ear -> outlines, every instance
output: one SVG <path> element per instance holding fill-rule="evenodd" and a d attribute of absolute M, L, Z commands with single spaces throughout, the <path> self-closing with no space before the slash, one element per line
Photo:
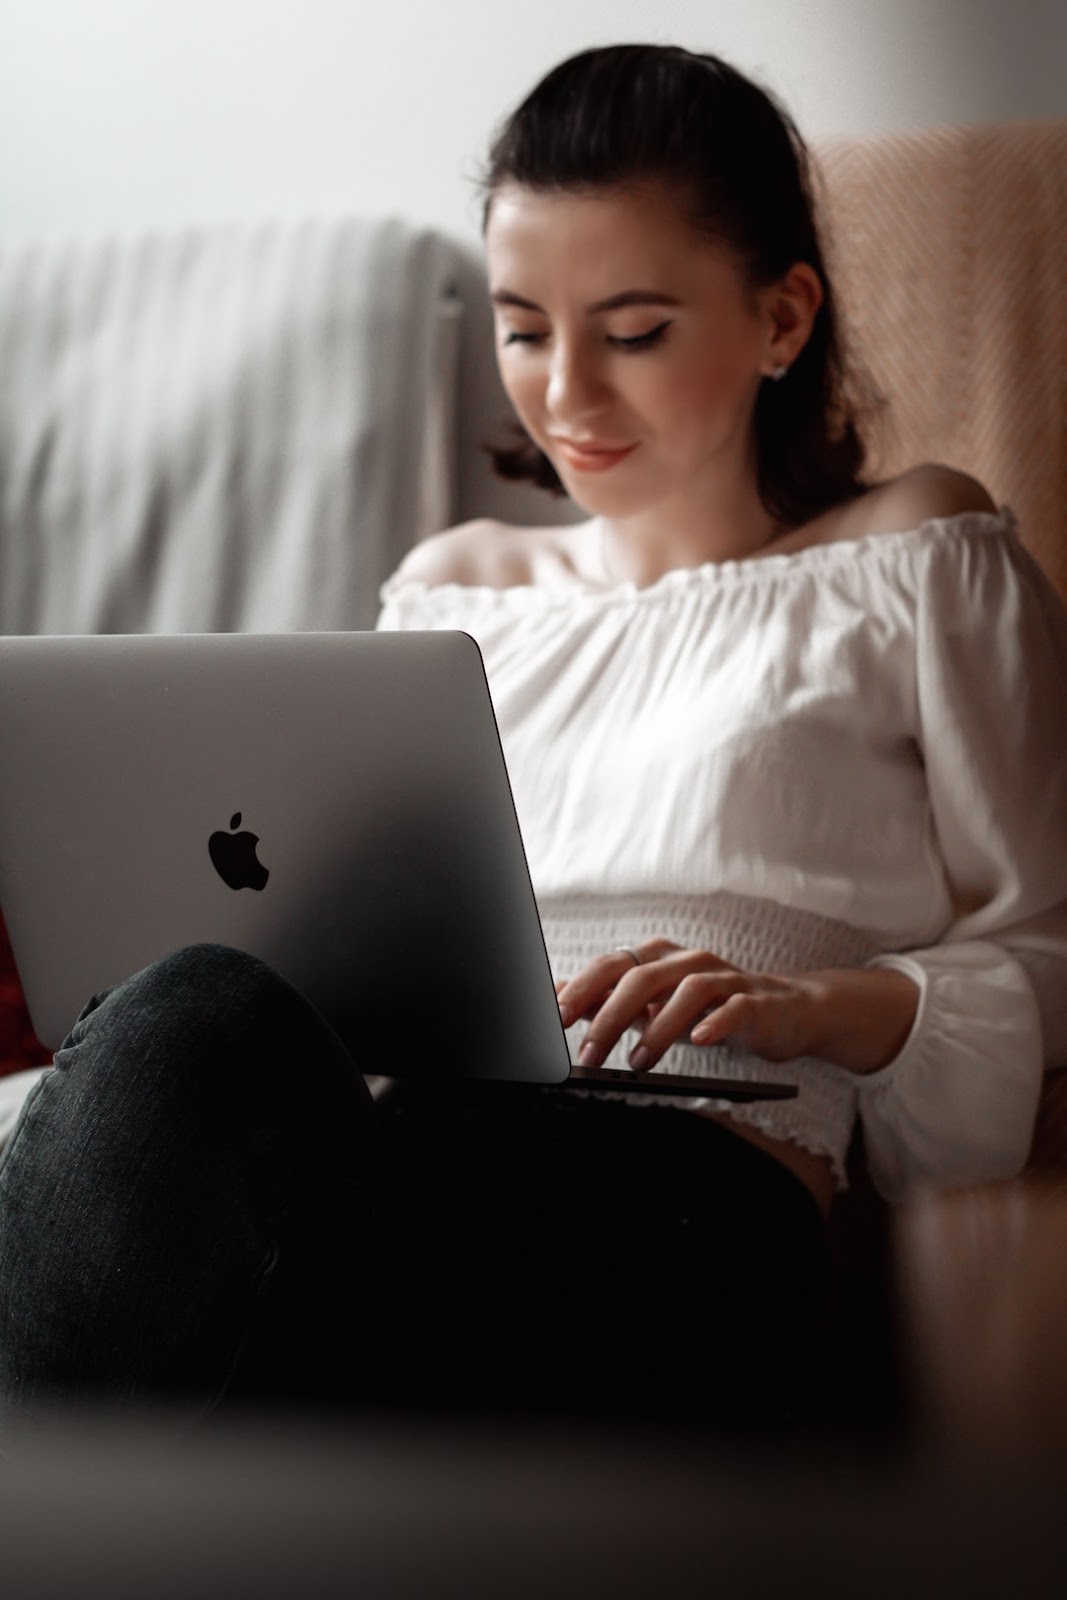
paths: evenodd
<path fill-rule="evenodd" d="M 768 339 L 765 351 L 766 372 L 770 373 L 781 367 L 790 367 L 807 343 L 817 313 L 825 297 L 822 283 L 818 273 L 808 263 L 796 262 L 779 282 L 765 291 L 764 310 L 767 321 Z"/>

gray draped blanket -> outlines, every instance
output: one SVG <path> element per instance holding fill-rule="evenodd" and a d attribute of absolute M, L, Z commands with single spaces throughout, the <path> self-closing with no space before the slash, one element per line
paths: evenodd
<path fill-rule="evenodd" d="M 5 632 L 272 631 L 372 626 L 380 583 L 418 537 L 452 520 L 454 395 L 459 303 L 450 292 L 456 258 L 446 239 L 397 220 L 349 220 L 219 228 L 127 239 L 29 243 L 0 249 L 0 630 Z"/>

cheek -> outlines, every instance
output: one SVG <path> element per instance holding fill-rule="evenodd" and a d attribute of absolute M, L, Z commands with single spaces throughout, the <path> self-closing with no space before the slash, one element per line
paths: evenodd
<path fill-rule="evenodd" d="M 662 387 L 659 414 L 669 421 L 679 437 L 705 434 L 709 425 L 720 418 L 724 426 L 732 427 L 748 409 L 752 395 L 751 362 L 738 358 L 737 352 L 728 350 L 711 357 L 675 368 L 668 383 Z"/>
<path fill-rule="evenodd" d="M 545 387 L 545 379 L 538 369 L 538 364 L 529 360 L 522 362 L 512 359 L 510 352 L 503 354 L 498 351 L 498 368 L 504 390 L 515 409 L 523 419 L 535 417 L 541 408 Z"/>
<path fill-rule="evenodd" d="M 728 405 L 744 384 L 748 369 L 742 353 L 734 348 L 721 346 L 699 358 L 677 364 L 673 374 L 674 390 L 681 399 L 680 405 L 686 409 L 694 407 L 708 408 L 720 404 Z"/>

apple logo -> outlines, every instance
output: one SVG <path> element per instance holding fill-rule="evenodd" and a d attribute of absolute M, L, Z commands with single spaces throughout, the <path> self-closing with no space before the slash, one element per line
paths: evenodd
<path fill-rule="evenodd" d="M 212 862 L 221 879 L 234 891 L 246 887 L 262 891 L 268 880 L 269 872 L 258 859 L 256 851 L 258 836 L 249 831 L 236 832 L 242 821 L 241 812 L 236 812 L 230 820 L 231 833 L 216 831 L 209 837 L 208 848 Z"/>

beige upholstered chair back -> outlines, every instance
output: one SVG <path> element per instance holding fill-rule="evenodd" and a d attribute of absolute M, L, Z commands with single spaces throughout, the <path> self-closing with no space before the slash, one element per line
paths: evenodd
<path fill-rule="evenodd" d="M 1067 118 L 958 127 L 815 141 L 831 267 L 857 351 L 891 403 L 871 462 L 880 478 L 922 461 L 941 460 L 979 477 L 998 504 L 1009 503 L 1018 517 L 1021 537 L 1067 600 Z"/>
<path fill-rule="evenodd" d="M 912 133 L 833 138 L 814 142 L 830 270 L 840 295 L 850 339 L 888 403 L 882 429 L 874 435 L 871 465 L 879 478 L 923 461 L 945 461 L 981 479 L 997 502 L 1014 508 L 1021 537 L 1067 602 L 1067 118 L 930 129 Z M 1028 1171 L 1067 1182 L 1067 1072 L 1047 1076 Z"/>

